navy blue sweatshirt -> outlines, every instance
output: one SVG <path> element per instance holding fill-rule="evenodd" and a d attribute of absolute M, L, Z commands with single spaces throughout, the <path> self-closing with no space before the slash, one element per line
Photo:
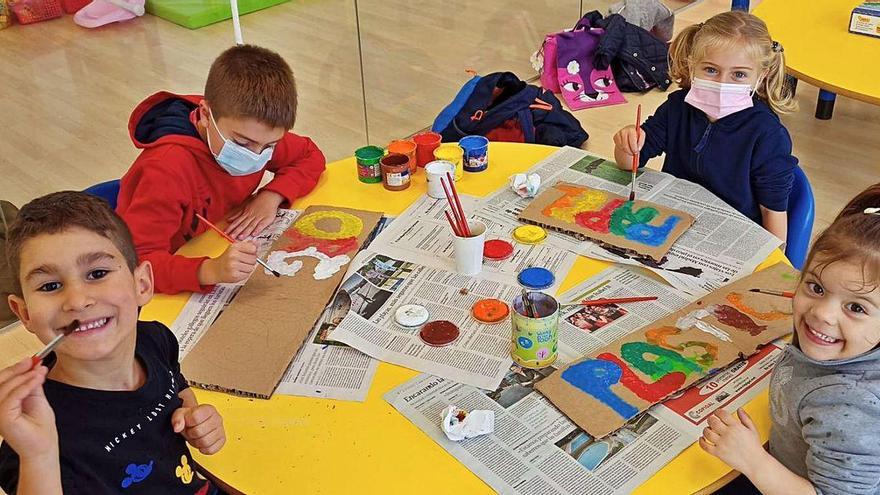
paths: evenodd
<path fill-rule="evenodd" d="M 704 186 L 731 206 L 760 225 L 762 221 L 759 205 L 773 211 L 786 211 L 793 180 L 793 170 L 799 161 L 792 155 L 791 137 L 779 118 L 763 101 L 755 98 L 753 107 L 742 110 L 711 123 L 704 113 L 684 101 L 687 89 L 672 92 L 668 98 L 642 126 L 647 138 L 640 155 L 642 167 L 648 159 L 666 153 L 663 171 Z"/>

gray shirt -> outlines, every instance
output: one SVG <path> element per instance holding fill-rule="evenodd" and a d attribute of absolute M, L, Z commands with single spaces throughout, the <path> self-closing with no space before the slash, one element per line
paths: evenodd
<path fill-rule="evenodd" d="M 840 495 L 880 494 L 880 381 L 880 349 L 875 349 L 859 356 L 843 360 L 819 361 L 809 358 L 794 344 L 788 346 L 773 372 L 770 385 L 771 410 L 773 423 L 770 439 L 770 453 L 791 471 L 809 480 L 819 495 Z"/>

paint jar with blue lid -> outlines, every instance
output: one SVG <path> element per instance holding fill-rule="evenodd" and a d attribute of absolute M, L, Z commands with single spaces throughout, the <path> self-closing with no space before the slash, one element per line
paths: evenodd
<path fill-rule="evenodd" d="M 486 170 L 488 166 L 488 153 L 489 141 L 486 137 L 477 135 L 470 135 L 464 137 L 458 142 L 463 151 L 463 167 L 466 172 L 480 172 Z"/>
<path fill-rule="evenodd" d="M 511 321 L 512 325 L 511 356 L 514 361 L 521 366 L 533 369 L 543 368 L 554 363 L 558 356 L 558 336 L 559 304 L 553 296 L 540 292 L 527 292 L 531 307 L 535 310 L 535 314 L 530 314 L 524 305 L 523 296 L 519 295 L 514 298 L 512 305 L 513 309 Z"/>
<path fill-rule="evenodd" d="M 543 290 L 552 287 L 555 282 L 555 275 L 549 270 L 542 267 L 530 267 L 523 270 L 519 273 L 517 278 L 519 283 L 525 288 L 535 290 Z"/>

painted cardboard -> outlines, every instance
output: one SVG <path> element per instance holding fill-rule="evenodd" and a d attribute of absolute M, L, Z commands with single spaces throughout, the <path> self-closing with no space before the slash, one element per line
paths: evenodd
<path fill-rule="evenodd" d="M 694 222 L 694 218 L 688 213 L 650 202 L 637 200 L 629 204 L 626 198 L 610 192 L 572 183 L 559 182 L 538 195 L 520 214 L 519 220 L 571 235 L 581 240 L 590 240 L 602 244 L 623 249 L 633 254 L 647 256 L 660 263 L 672 245 Z M 651 241 L 638 240 L 643 236 Z M 626 230 L 624 235 L 620 229 Z"/>
<path fill-rule="evenodd" d="M 789 333 L 791 329 L 791 298 L 748 292 L 752 287 L 767 290 L 792 291 L 796 285 L 798 272 L 790 266 L 780 263 L 722 288 L 691 304 L 559 370 L 536 385 L 537 389 L 583 430 L 596 437 L 602 437 L 620 428 L 627 421 L 657 403 L 739 359 L 752 355 L 762 346 Z M 701 310 L 706 311 L 699 323 L 683 324 L 683 329 L 678 327 L 680 318 Z"/>
<path fill-rule="evenodd" d="M 250 397 L 269 398 L 279 383 L 286 369 L 334 293 L 346 271 L 346 266 L 328 278 L 317 280 L 312 276 L 319 261 L 311 256 L 294 259 L 303 263 L 301 269 L 293 276 L 274 277 L 259 267 L 181 364 L 182 372 L 192 386 Z M 273 244 L 270 253 L 303 245 L 303 235 L 290 236 L 300 233 L 306 219 L 315 212 L 343 212 L 359 218 L 363 226 L 355 241 L 341 244 L 345 250 L 334 254 L 344 254 L 352 259 L 382 217 L 381 213 L 325 206 L 312 206 L 307 208 L 290 229 Z M 342 222 L 333 218 L 324 218 L 310 224 L 324 232 L 335 232 L 342 228 Z M 321 245 L 323 240 L 315 238 L 312 244 Z"/>

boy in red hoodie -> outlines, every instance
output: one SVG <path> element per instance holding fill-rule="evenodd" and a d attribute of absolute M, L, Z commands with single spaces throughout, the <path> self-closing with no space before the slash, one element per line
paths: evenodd
<path fill-rule="evenodd" d="M 226 50 L 212 64 L 207 78 L 204 97 L 198 95 L 180 96 L 165 92 L 154 94 L 139 105 L 130 117 L 129 128 L 135 146 L 144 149 L 121 181 L 117 210 L 130 228 L 140 260 L 152 263 L 156 291 L 171 294 L 183 291 L 208 291 L 214 284 L 239 282 L 247 278 L 256 265 L 256 245 L 243 239 L 262 230 L 272 222 L 279 207 L 288 205 L 314 188 L 326 166 L 323 154 L 310 139 L 288 132 L 294 125 L 297 101 L 294 77 L 288 64 L 276 52 L 250 45 L 241 45 Z M 226 232 L 240 242 L 232 243 L 219 258 L 191 258 L 173 254 L 184 243 L 207 229 L 196 217 L 197 212 L 212 222 L 229 221 Z M 254 194 L 266 170 L 274 173 L 274 179 Z"/>

